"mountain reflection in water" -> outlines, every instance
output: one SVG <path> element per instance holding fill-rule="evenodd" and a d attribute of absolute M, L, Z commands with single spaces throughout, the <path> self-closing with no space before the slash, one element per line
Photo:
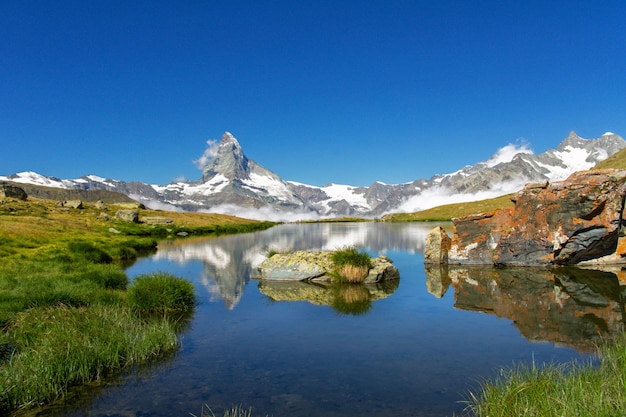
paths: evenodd
<path fill-rule="evenodd" d="M 307 225 L 289 224 L 262 232 L 229 236 L 215 239 L 200 238 L 195 240 L 167 241 L 160 243 L 158 251 L 153 257 L 154 260 L 166 260 L 184 263 L 195 260 L 203 262 L 204 270 L 201 282 L 214 299 L 222 299 L 229 310 L 236 307 L 250 278 L 254 276 L 257 268 L 265 258 L 269 250 L 275 250 L 280 252 L 311 249 L 332 250 L 347 246 L 355 246 L 380 254 L 395 250 L 400 250 L 412 253 L 422 252 L 427 228 L 410 229 L 397 224 L 387 223 L 369 224 L 367 228 L 357 223 L 346 223 L 339 226 L 333 222 Z"/>
<path fill-rule="evenodd" d="M 595 342 L 614 336 L 624 328 L 623 289 L 615 274 L 565 269 L 546 271 L 531 269 L 451 268 L 424 268 L 423 247 L 426 235 L 434 224 L 336 223 L 328 224 L 284 224 L 258 233 L 160 242 L 157 254 L 139 260 L 126 271 L 130 277 L 162 270 L 189 279 L 195 286 L 199 302 L 189 326 L 180 333 L 181 348 L 175 354 L 145 368 L 131 369 L 100 382 L 97 387 L 74 389 L 56 404 L 16 413 L 14 417 L 99 417 L 148 415 L 155 417 L 195 415 L 205 403 L 218 415 L 235 403 L 254 408 L 253 415 L 304 417 L 311 415 L 381 417 L 409 416 L 436 417 L 462 415 L 467 391 L 483 379 L 496 376 L 499 369 L 517 363 L 562 363 L 586 357 Z M 363 286 L 252 281 L 257 268 L 271 250 L 331 250 L 351 245 L 375 255 L 387 255 L 399 270 L 401 279 L 383 284 Z"/>
<path fill-rule="evenodd" d="M 615 272 L 568 267 L 549 269 L 527 268 L 499 268 L 444 266 L 435 265 L 425 267 L 428 292 L 441 299 L 451 285 L 454 289 L 455 307 L 464 310 L 485 312 L 511 320 L 523 336 L 532 341 L 548 341 L 573 347 L 581 351 L 593 351 L 599 343 L 612 339 L 623 333 L 626 321 L 624 302 L 626 295 L 626 282 L 622 283 Z"/>

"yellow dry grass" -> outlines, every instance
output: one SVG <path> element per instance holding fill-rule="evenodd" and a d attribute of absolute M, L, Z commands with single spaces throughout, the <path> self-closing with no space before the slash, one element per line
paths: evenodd
<path fill-rule="evenodd" d="M 369 268 L 366 266 L 356 266 L 347 264 L 341 267 L 338 272 L 340 276 L 350 283 L 359 283 L 364 281 L 367 276 L 369 272 Z"/>

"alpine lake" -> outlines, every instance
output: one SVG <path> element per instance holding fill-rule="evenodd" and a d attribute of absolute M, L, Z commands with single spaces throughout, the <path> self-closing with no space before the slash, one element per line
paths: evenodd
<path fill-rule="evenodd" d="M 199 299 L 194 314 L 180 329 L 180 348 L 174 355 L 106 379 L 97 385 L 72 388 L 63 402 L 15 414 L 19 416 L 199 416 L 208 406 L 217 417 L 236 404 L 252 410 L 252 416 L 395 416 L 461 416 L 469 390 L 476 389 L 483 380 L 497 377 L 501 369 L 519 364 L 593 361 L 594 345 L 623 331 L 625 318 L 623 289 L 614 274 L 566 268 L 554 271 L 529 268 L 453 267 L 425 267 L 423 253 L 425 235 L 435 226 L 431 223 L 319 223 L 279 225 L 263 232 L 208 238 L 162 241 L 156 254 L 139 260 L 126 270 L 130 279 L 144 273 L 167 271 L 194 282 Z M 352 245 L 374 256 L 386 255 L 399 270 L 400 280 L 369 286 L 330 287 L 302 282 L 272 282 L 255 280 L 256 270 L 270 250 L 281 251 L 316 249 L 331 250 Z"/>

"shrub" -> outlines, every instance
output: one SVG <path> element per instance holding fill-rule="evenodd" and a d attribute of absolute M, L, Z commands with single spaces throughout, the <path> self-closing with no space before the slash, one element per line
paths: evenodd
<path fill-rule="evenodd" d="M 371 258 L 367 253 L 359 251 L 353 247 L 346 247 L 337 250 L 331 254 L 331 259 L 336 268 L 336 273 L 340 279 L 352 283 L 360 283 L 367 277 L 369 270 L 372 266 L 372 262 Z"/>
<path fill-rule="evenodd" d="M 195 296 L 193 284 L 186 280 L 164 272 L 155 272 L 157 273 L 145 274 L 136 277 L 129 290 L 129 301 L 132 308 L 138 311 L 148 313 L 164 313 L 183 312 L 192 310 L 195 305 Z"/>

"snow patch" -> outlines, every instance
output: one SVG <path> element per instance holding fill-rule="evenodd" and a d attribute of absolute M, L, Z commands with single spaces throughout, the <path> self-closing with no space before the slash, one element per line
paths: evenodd
<path fill-rule="evenodd" d="M 360 206 L 365 208 L 369 208 L 369 205 L 366 200 L 364 194 L 358 194 L 354 192 L 357 187 L 346 185 L 335 184 L 331 184 L 323 187 L 322 188 L 327 195 L 329 196 L 331 201 L 336 201 L 345 200 L 350 204 Z"/>
<path fill-rule="evenodd" d="M 566 146 L 563 151 L 554 151 L 554 155 L 565 165 L 563 166 L 549 165 L 538 163 L 538 165 L 543 167 L 550 171 L 549 177 L 550 181 L 560 181 L 565 179 L 575 171 L 587 170 L 591 168 L 595 165 L 595 162 L 588 162 L 587 159 L 590 154 L 587 150 L 580 148 L 575 148 L 571 146 Z"/>
<path fill-rule="evenodd" d="M 249 180 L 241 180 L 248 188 L 253 189 L 253 191 L 264 190 L 268 194 L 283 199 L 291 200 L 293 198 L 292 194 L 283 182 L 269 176 L 260 175 L 255 173 L 249 173 Z"/>

